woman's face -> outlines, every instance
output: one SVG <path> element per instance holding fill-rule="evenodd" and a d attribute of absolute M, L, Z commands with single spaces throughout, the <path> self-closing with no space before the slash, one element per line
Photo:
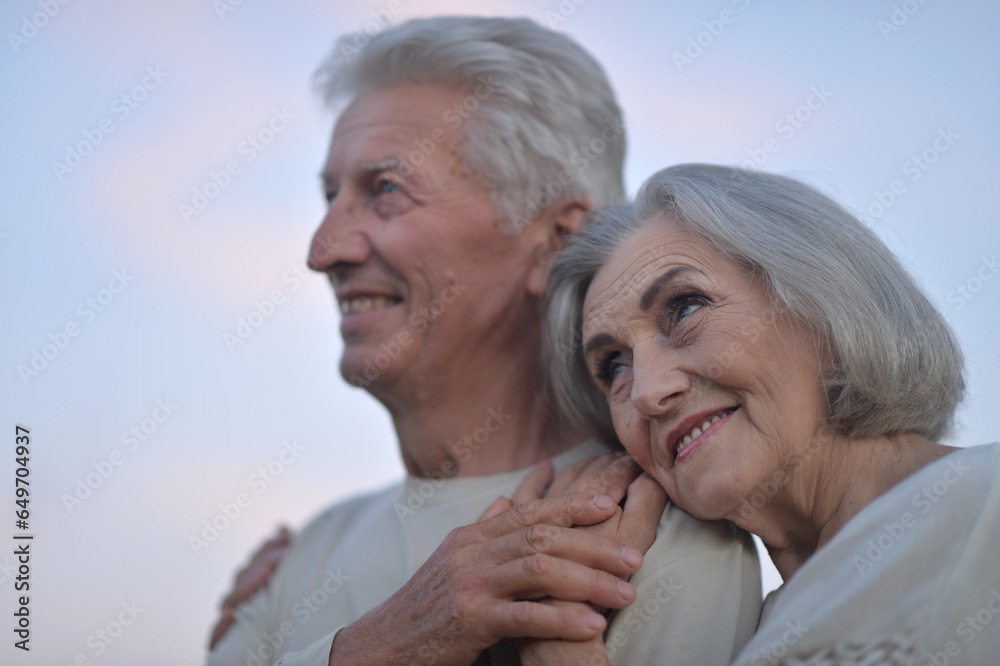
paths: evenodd
<path fill-rule="evenodd" d="M 782 488 L 784 471 L 821 429 L 827 410 L 821 383 L 824 366 L 812 335 L 778 310 L 762 281 L 668 218 L 652 220 L 635 233 L 596 274 L 584 302 L 583 342 L 586 362 L 608 400 L 618 436 L 636 461 L 661 483 L 676 504 L 700 518 L 717 519 L 734 515 L 742 500 L 769 481 Z"/>

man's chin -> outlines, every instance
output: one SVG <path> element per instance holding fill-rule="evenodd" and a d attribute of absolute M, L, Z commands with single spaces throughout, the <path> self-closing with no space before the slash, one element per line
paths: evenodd
<path fill-rule="evenodd" d="M 390 355 L 389 351 L 352 345 L 345 349 L 340 364 L 340 372 L 345 381 L 355 386 L 368 389 L 378 385 L 388 379 L 387 374 L 393 370 L 393 366 L 399 356 Z"/>

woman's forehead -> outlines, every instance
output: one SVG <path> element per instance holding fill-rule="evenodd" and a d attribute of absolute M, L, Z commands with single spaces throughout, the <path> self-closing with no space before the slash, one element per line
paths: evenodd
<path fill-rule="evenodd" d="M 584 318 L 590 316 L 591 312 L 603 310 L 605 304 L 614 303 L 625 305 L 638 304 L 647 288 L 665 273 L 675 267 L 688 267 L 701 270 L 722 261 L 728 261 L 704 241 L 669 219 L 657 219 L 645 224 L 616 249 L 596 273 L 586 294 L 584 305 Z"/>

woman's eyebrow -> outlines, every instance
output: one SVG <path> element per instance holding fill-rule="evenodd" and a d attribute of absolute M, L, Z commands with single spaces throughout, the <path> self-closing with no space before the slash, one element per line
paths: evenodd
<path fill-rule="evenodd" d="M 676 266 L 669 269 L 655 280 L 646 290 L 642 295 L 639 303 L 641 310 L 647 311 L 656 299 L 662 289 L 675 279 L 678 275 L 694 269 L 687 266 Z"/>
<path fill-rule="evenodd" d="M 584 356 L 587 356 L 596 349 L 614 342 L 613 336 L 607 333 L 601 333 L 589 339 L 584 348 Z"/>

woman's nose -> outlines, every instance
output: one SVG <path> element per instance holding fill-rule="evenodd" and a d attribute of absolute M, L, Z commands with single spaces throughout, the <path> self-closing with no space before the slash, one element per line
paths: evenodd
<path fill-rule="evenodd" d="M 631 398 L 633 406 L 640 415 L 648 420 L 655 420 L 673 409 L 691 387 L 690 374 L 678 366 L 676 352 L 664 349 L 655 344 L 645 350 L 633 349 L 633 380 Z"/>

